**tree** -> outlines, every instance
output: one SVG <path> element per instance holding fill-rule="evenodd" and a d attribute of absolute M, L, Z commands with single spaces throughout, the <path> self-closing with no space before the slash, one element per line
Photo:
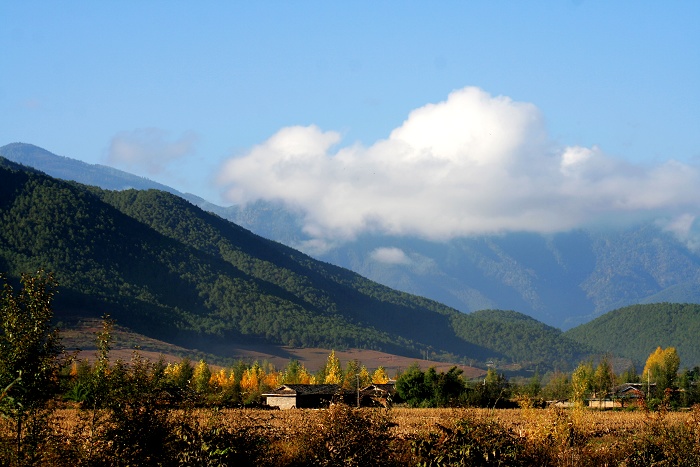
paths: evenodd
<path fill-rule="evenodd" d="M 440 407 L 454 406 L 458 404 L 460 398 L 465 391 L 466 385 L 462 376 L 463 370 L 454 366 L 446 372 L 436 373 L 433 367 L 426 375 L 426 382 L 432 386 L 433 394 L 433 401 L 435 406 Z"/>
<path fill-rule="evenodd" d="M 291 359 L 282 374 L 281 382 L 285 384 L 314 384 L 314 379 L 305 366 L 295 359 Z"/>
<path fill-rule="evenodd" d="M 58 387 L 58 374 L 67 361 L 61 358 L 63 351 L 58 330 L 51 323 L 53 317 L 52 302 L 58 285 L 52 274 L 40 270 L 34 275 L 23 274 L 21 278 L 22 290 L 16 294 L 4 276 L 0 276 L 4 283 L 0 298 L 0 387 L 4 388 L 18 380 L 6 394 L 25 407 L 41 405 L 54 395 Z"/>
<path fill-rule="evenodd" d="M 63 351 L 58 330 L 50 323 L 53 317 L 52 302 L 58 285 L 52 274 L 40 270 L 34 275 L 21 274 L 22 288 L 17 294 L 3 275 L 0 279 L 4 282 L 0 299 L 0 413 L 12 421 L 15 440 L 14 462 L 5 459 L 11 465 L 33 465 L 32 455 L 45 439 L 40 433 L 48 433 L 48 419 L 43 414 L 46 403 L 57 392 L 60 370 L 68 363 L 61 357 Z M 24 432 L 38 434 L 25 440 Z"/>
<path fill-rule="evenodd" d="M 359 382 L 360 364 L 358 360 L 354 359 L 347 362 L 345 372 L 344 371 L 345 376 L 343 382 L 343 389 L 349 390 L 356 391 L 361 383 Z"/>
<path fill-rule="evenodd" d="M 406 371 L 399 375 L 396 381 L 396 389 L 397 395 L 411 407 L 419 407 L 425 400 L 430 398 L 431 394 L 430 388 L 426 386 L 424 373 L 417 364 L 412 364 Z"/>
<path fill-rule="evenodd" d="M 563 400 L 569 398 L 572 391 L 571 383 L 567 374 L 558 371 L 551 375 L 548 382 L 542 390 L 543 397 L 548 400 Z"/>
<path fill-rule="evenodd" d="M 324 384 L 340 384 L 343 380 L 343 374 L 341 368 L 340 360 L 338 358 L 335 354 L 333 349 L 328 357 L 327 362 L 324 369 L 325 378 L 324 379 Z"/>
<path fill-rule="evenodd" d="M 644 379 L 656 383 L 656 388 L 659 394 L 668 388 L 672 388 L 675 384 L 680 363 L 680 359 L 674 347 L 669 347 L 665 349 L 658 347 L 655 351 L 650 354 L 646 362 L 642 375 Z"/>
<path fill-rule="evenodd" d="M 372 378 L 371 382 L 375 384 L 385 384 L 389 382 L 389 377 L 387 373 L 385 368 L 383 366 L 379 366 L 375 371 L 372 376 Z"/>
<path fill-rule="evenodd" d="M 608 357 L 607 355 L 602 358 L 597 367 L 593 376 L 592 386 L 596 396 L 600 398 L 605 396 L 612 388 L 615 381 L 615 377 Z"/>
<path fill-rule="evenodd" d="M 573 402 L 580 406 L 584 405 L 585 398 L 587 397 L 592 387 L 593 377 L 594 373 L 591 361 L 582 363 L 573 371 L 571 378 L 572 398 Z"/>
<path fill-rule="evenodd" d="M 362 388 L 368 386 L 372 381 L 370 376 L 368 370 L 365 365 L 361 365 L 359 375 L 359 380 L 360 388 Z"/>
<path fill-rule="evenodd" d="M 628 369 L 619 376 L 619 381 L 622 383 L 640 383 L 640 378 L 637 372 L 636 368 L 633 363 Z"/>
<path fill-rule="evenodd" d="M 212 376 L 211 370 L 205 360 L 200 360 L 198 364 L 194 368 L 192 379 L 192 384 L 195 391 L 201 394 L 209 393 L 209 383 Z"/>

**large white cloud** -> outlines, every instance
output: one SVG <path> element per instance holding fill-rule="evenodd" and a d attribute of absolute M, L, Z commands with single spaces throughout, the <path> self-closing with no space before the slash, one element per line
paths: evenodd
<path fill-rule="evenodd" d="M 416 109 L 387 138 L 367 147 L 356 144 L 341 146 L 341 134 L 312 126 L 283 128 L 266 141 L 224 163 L 218 179 L 226 188 L 226 198 L 237 204 L 259 199 L 279 200 L 304 213 L 306 233 L 317 242 L 346 240 L 368 231 L 400 235 L 411 235 L 437 240 L 468 235 L 513 231 L 554 232 L 599 223 L 656 218 L 662 215 L 671 221 L 696 215 L 700 205 L 700 173 L 697 167 L 672 161 L 655 166 L 641 166 L 610 157 L 596 147 L 560 147 L 548 138 L 541 113 L 533 104 L 516 102 L 504 96 L 493 97 L 479 88 L 469 87 L 451 93 L 445 101 Z"/>

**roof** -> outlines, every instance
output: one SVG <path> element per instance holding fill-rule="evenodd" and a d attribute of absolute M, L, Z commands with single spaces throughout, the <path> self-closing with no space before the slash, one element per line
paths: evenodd
<path fill-rule="evenodd" d="M 363 392 L 370 392 L 375 391 L 380 392 L 393 393 L 396 391 L 394 383 L 386 383 L 384 384 L 372 384 L 366 387 L 361 390 Z"/>
<path fill-rule="evenodd" d="M 311 395 L 334 395 L 343 392 L 340 386 L 335 384 L 286 384 L 279 387 L 270 393 L 264 394 L 262 396 L 288 396 Z"/>

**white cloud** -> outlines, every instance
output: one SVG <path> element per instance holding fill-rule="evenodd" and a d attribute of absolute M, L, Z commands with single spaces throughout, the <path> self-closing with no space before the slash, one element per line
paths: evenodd
<path fill-rule="evenodd" d="M 494 97 L 477 88 L 470 87 L 452 92 L 444 102 L 426 105 L 410 113 L 405 121 L 386 138 L 367 147 L 357 144 L 341 145 L 341 134 L 313 126 L 284 128 L 246 153 L 229 159 L 220 169 L 219 180 L 225 187 L 227 199 L 238 204 L 259 199 L 280 200 L 305 214 L 305 232 L 315 241 L 328 245 L 371 231 L 395 235 L 410 235 L 437 240 L 467 235 L 513 231 L 554 232 L 603 222 L 637 220 L 660 216 L 697 215 L 700 207 L 700 173 L 697 167 L 671 161 L 652 167 L 636 165 L 608 156 L 598 147 L 558 147 L 547 135 L 542 116 L 534 105 L 515 101 L 503 96 Z"/>
<path fill-rule="evenodd" d="M 377 248 L 371 252 L 370 257 L 375 261 L 382 263 L 396 265 L 403 265 L 410 264 L 411 262 L 410 258 L 406 255 L 402 249 L 394 247 L 380 247 L 382 248 Z"/>
<path fill-rule="evenodd" d="M 145 169 L 151 175 L 161 174 L 171 162 L 182 158 L 194 152 L 194 146 L 198 138 L 193 132 L 186 132 L 178 139 L 174 141 L 168 141 L 168 132 L 158 128 L 146 128 L 120 132 L 112 138 L 107 155 L 107 163 L 133 170 Z"/>

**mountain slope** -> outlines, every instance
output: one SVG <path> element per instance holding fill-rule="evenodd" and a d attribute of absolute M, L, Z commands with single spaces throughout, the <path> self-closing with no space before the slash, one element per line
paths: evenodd
<path fill-rule="evenodd" d="M 700 364 L 700 347 L 696 344 L 700 333 L 700 304 L 658 303 L 654 304 L 634 305 L 612 311 L 590 322 L 565 332 L 566 337 L 589 347 L 600 353 L 610 353 L 614 356 L 631 358 L 638 367 L 642 367 L 651 353 L 659 346 L 665 348 L 670 346 L 675 347 L 679 354 L 682 365 L 690 367 Z"/>
<path fill-rule="evenodd" d="M 64 315 L 98 316 L 109 311 L 120 323 L 146 335 L 207 351 L 224 348 L 227 342 L 259 340 L 277 344 L 334 348 L 369 348 L 416 356 L 429 349 L 433 354 L 480 361 L 493 358 L 522 362 L 521 356 L 508 350 L 508 345 L 497 347 L 477 343 L 471 338 L 478 330 L 470 325 L 469 317 L 434 301 L 389 289 L 344 269 L 320 262 L 281 244 L 267 240 L 171 194 L 154 190 L 107 191 L 54 179 L 43 174 L 24 170 L 0 159 L 0 268 L 14 277 L 42 266 L 55 272 L 61 286 L 57 309 Z M 531 351 L 543 355 L 552 354 L 562 341 L 560 333 Z M 582 355 L 581 347 L 569 343 L 567 356 Z"/>
<path fill-rule="evenodd" d="M 350 269 L 367 278 L 404 292 L 427 297 L 464 312 L 486 309 L 510 309 L 517 310 L 551 326 L 567 329 L 590 320 L 608 311 L 631 304 L 664 301 L 700 303 L 700 256 L 680 242 L 670 233 L 648 224 L 629 228 L 599 232 L 581 230 L 550 235 L 520 233 L 457 239 L 441 244 L 413 238 L 382 236 L 366 236 L 328 251 L 313 253 L 316 258 Z M 195 204 L 267 238 L 312 252 L 303 233 L 301 218 L 281 205 L 261 201 L 245 206 L 220 207 L 142 178 L 102 166 L 91 165 L 55 155 L 31 145 L 15 143 L 0 148 L 0 156 L 7 156 L 59 177 L 111 189 L 130 187 L 162 189 L 186 198 Z M 401 261 L 386 262 L 376 253 L 390 247 L 403 255 Z"/>

